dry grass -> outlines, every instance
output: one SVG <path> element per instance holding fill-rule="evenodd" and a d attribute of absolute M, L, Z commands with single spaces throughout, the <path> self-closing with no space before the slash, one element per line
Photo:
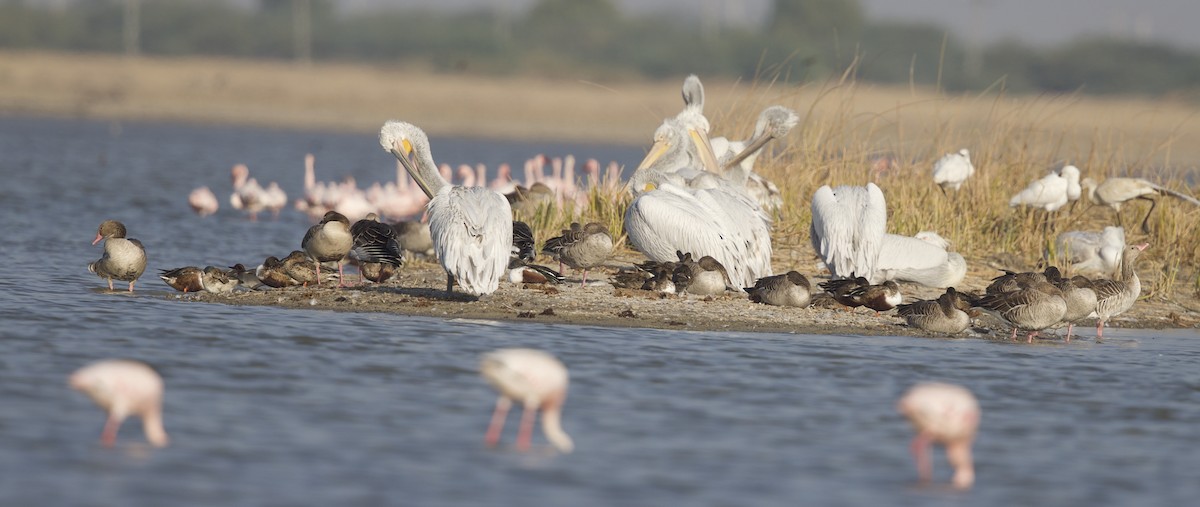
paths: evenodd
<path fill-rule="evenodd" d="M 889 200 L 889 231 L 904 234 L 933 229 L 951 240 L 981 274 L 989 263 L 1014 268 L 1032 268 L 1056 233 L 1072 229 L 1097 230 L 1113 221 L 1111 210 L 1081 206 L 1053 217 L 1046 231 L 1034 215 L 1007 207 L 1008 198 L 1034 179 L 1067 161 L 1079 166 L 1086 178 L 1136 174 L 1194 195 L 1195 169 L 1200 161 L 1200 128 L 1196 105 L 1184 102 L 1068 96 L 1010 97 L 994 90 L 977 95 L 949 96 L 926 90 L 862 85 L 848 80 L 796 87 L 764 80 L 751 83 L 705 81 L 713 135 L 747 138 L 759 109 L 774 103 L 797 109 L 804 119 L 787 142 L 759 160 L 758 171 L 779 184 L 786 203 L 775 226 L 776 267 L 811 271 L 812 254 L 808 244 L 809 198 L 819 185 L 879 183 Z M 114 56 L 0 51 L 0 112 L 107 118 L 182 120 L 373 131 L 387 118 L 401 118 L 425 127 L 431 133 L 542 140 L 585 140 L 647 144 L 661 119 L 680 110 L 679 82 L 619 82 L 599 84 L 514 77 L 482 77 L 434 74 L 426 69 L 390 68 L 361 64 L 317 64 L 305 68 L 286 63 L 203 58 L 127 60 Z M 1166 198 L 1150 223 L 1155 233 L 1149 237 L 1130 227 L 1128 241 L 1151 243 L 1140 270 L 1153 297 L 1171 297 L 1176 290 L 1190 298 L 1200 291 L 1200 210 Z M 617 237 L 627 197 L 613 189 L 589 196 L 589 207 L 544 208 L 528 219 L 539 238 L 550 237 L 573 220 L 605 222 Z M 946 197 L 931 183 L 931 165 L 942 153 L 969 147 L 978 173 L 957 193 Z M 883 173 L 872 172 L 872 162 L 883 156 L 893 157 L 898 166 Z M 1146 205 L 1140 203 L 1123 215 L 1125 224 L 1136 224 Z"/>

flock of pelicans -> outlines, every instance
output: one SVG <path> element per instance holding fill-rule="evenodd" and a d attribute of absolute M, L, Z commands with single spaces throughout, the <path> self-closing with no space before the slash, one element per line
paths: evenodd
<path fill-rule="evenodd" d="M 1108 320 L 1132 307 L 1141 292 L 1134 262 L 1148 245 L 1125 245 L 1123 227 L 1110 227 L 1101 232 L 1071 231 L 1056 239 L 1073 273 L 1096 273 L 1098 277 L 1066 276 L 1055 266 L 1041 272 L 1005 273 L 978 295 L 954 289 L 966 274 L 966 261 L 935 233 L 926 231 L 912 237 L 888 233 L 884 192 L 872 182 L 864 186 L 820 187 L 812 197 L 811 242 L 832 278 L 818 286 L 834 300 L 849 307 L 865 306 L 878 312 L 893 309 L 911 326 L 935 333 L 962 333 L 979 312 L 991 314 L 1018 331 L 1027 331 L 1030 343 L 1040 330 L 1066 325 L 1068 342 L 1076 321 L 1097 317 L 1097 340 Z M 753 171 L 754 160 L 769 141 L 783 137 L 799 122 L 795 112 L 773 105 L 760 114 L 753 137 L 742 142 L 710 137 L 700 80 L 692 75 L 683 84 L 684 109 L 655 130 L 653 144 L 625 187 L 635 196 L 624 214 L 624 229 L 632 246 L 649 259 L 634 270 L 621 270 L 610 279 L 613 286 L 702 295 L 746 293 L 753 303 L 807 308 L 817 295 L 805 276 L 795 271 L 777 275 L 772 273 L 771 215 L 781 204 L 776 186 Z M 187 267 L 164 272 L 160 278 L 179 291 L 230 292 L 241 283 L 253 288 L 323 283 L 336 267 L 339 287 L 343 285 L 343 263 L 357 263 L 361 278 L 386 281 L 403 262 L 403 251 L 432 252 L 447 274 L 447 290 L 483 297 L 497 290 L 501 280 L 563 282 L 561 272 L 533 264 L 534 240 L 527 224 L 513 220 L 513 203 L 494 187 L 480 185 L 455 185 L 435 162 L 425 132 L 410 123 L 388 120 L 378 133 L 381 147 L 392 154 L 428 202 L 407 211 L 425 210 L 427 221 L 386 225 L 371 211 L 355 222 L 314 198 L 305 208 L 323 210 L 320 221 L 303 236 L 301 248 L 282 259 L 270 257 L 254 270 L 236 264 L 231 269 Z M 567 384 L 566 368 L 549 354 L 525 349 L 508 349 L 484 356 L 482 375 L 502 393 L 485 440 L 494 445 L 512 399 L 525 405 L 517 447 L 528 447 L 533 411 L 541 410 L 546 437 L 564 453 L 574 446 L 558 422 Z M 980 411 L 972 395 L 960 386 L 917 385 L 898 405 L 919 430 L 914 452 L 932 440 L 943 443 L 956 470 L 954 483 L 964 488 L 972 483 L 970 448 Z M 70 381 L 111 411 L 103 441 L 111 443 L 120 420 L 131 413 L 143 415 L 151 443 L 166 444 L 158 407 L 162 381 L 141 363 L 107 362 L 80 370 Z M 1009 203 L 1053 212 L 1081 196 L 1085 187 L 1092 200 L 1117 210 L 1130 199 L 1168 194 L 1200 204 L 1193 198 L 1135 178 L 1111 178 L 1102 183 L 1080 179 L 1079 169 L 1069 164 L 1030 184 Z M 613 236 L 601 223 L 575 224 L 544 244 L 543 253 L 582 272 L 605 265 L 613 250 Z M 105 240 L 103 257 L 89 266 L 113 288 L 113 279 L 128 282 L 130 292 L 147 265 L 144 248 L 116 221 L 102 222 L 94 243 Z M 937 160 L 932 176 L 943 192 L 956 191 L 975 173 L 966 149 Z M 903 304 L 898 280 L 946 289 L 937 299 Z M 928 478 L 928 458 L 917 452 L 922 478 Z M 307 165 L 306 188 L 314 188 L 311 157 Z M 235 185 L 247 182 L 245 171 L 234 168 Z"/>

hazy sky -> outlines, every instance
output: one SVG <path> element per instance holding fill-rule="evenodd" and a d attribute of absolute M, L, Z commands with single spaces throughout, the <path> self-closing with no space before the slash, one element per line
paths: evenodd
<path fill-rule="evenodd" d="M 1022 40 L 1035 45 L 1061 42 L 1086 34 L 1111 34 L 1166 42 L 1190 48 L 1200 48 L 1200 0 L 860 0 L 870 17 L 912 20 L 944 25 L 959 37 L 976 36 L 985 44 L 1008 38 Z M 736 20 L 761 20 L 769 10 L 772 0 L 614 0 L 627 12 L 690 10 L 697 16 L 721 15 Z M 388 5 L 458 8 L 485 6 L 505 7 L 515 10 L 528 8 L 537 0 L 341 0 L 349 7 Z"/>

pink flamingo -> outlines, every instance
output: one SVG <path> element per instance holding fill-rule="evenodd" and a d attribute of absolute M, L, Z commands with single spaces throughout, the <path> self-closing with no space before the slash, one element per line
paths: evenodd
<path fill-rule="evenodd" d="M 155 447 L 165 447 L 169 440 L 162 423 L 162 411 L 163 383 L 160 376 L 150 367 L 144 363 L 128 360 L 103 360 L 84 367 L 74 372 L 69 378 L 69 386 L 89 396 L 99 407 L 107 412 L 108 417 L 103 430 L 101 441 L 103 445 L 110 447 L 114 446 L 120 424 L 130 415 L 141 416 L 146 439 Z"/>
<path fill-rule="evenodd" d="M 941 383 L 922 383 L 911 388 L 898 402 L 897 409 L 910 420 L 917 432 L 910 448 L 916 461 L 921 482 L 928 482 L 932 477 L 932 467 L 928 450 L 930 443 L 936 442 L 945 446 L 948 461 L 954 469 L 952 484 L 958 489 L 969 489 L 974 481 L 974 473 L 971 448 L 980 420 L 980 408 L 977 401 L 970 391 L 960 386 Z"/>
<path fill-rule="evenodd" d="M 457 173 L 462 182 L 460 186 L 467 187 L 471 187 L 476 186 L 476 173 L 468 164 L 461 164 L 458 168 Z"/>
<path fill-rule="evenodd" d="M 215 194 L 206 185 L 195 189 L 189 194 L 188 199 L 189 204 L 193 211 L 203 217 L 214 214 L 219 208 L 219 202 Z"/>
<path fill-rule="evenodd" d="M 268 185 L 264 192 L 263 205 L 266 209 L 272 213 L 273 218 L 278 218 L 280 211 L 287 205 L 288 197 L 286 193 L 276 182 L 272 181 Z"/>
<path fill-rule="evenodd" d="M 263 200 L 265 196 L 265 191 L 254 178 L 249 177 L 249 168 L 244 164 L 235 164 L 231 170 L 231 175 L 233 191 L 230 197 L 231 206 L 235 209 L 248 211 L 251 221 L 257 220 L 257 215 L 264 207 Z"/>
<path fill-rule="evenodd" d="M 511 176 L 511 166 L 506 163 L 498 165 L 497 172 L 497 177 L 488 185 L 491 189 L 502 194 L 507 194 L 515 191 L 516 185 Z"/>
<path fill-rule="evenodd" d="M 517 348 L 496 350 L 485 355 L 481 363 L 481 372 L 486 381 L 499 391 L 500 395 L 485 438 L 486 444 L 490 447 L 497 445 L 509 409 L 514 399 L 524 406 L 516 447 L 520 450 L 528 450 L 530 443 L 535 413 L 541 410 L 543 432 L 551 444 L 562 453 L 570 453 L 573 449 L 573 441 L 561 428 L 561 409 L 565 400 L 569 380 L 567 369 L 560 361 L 549 354 L 538 350 Z"/>

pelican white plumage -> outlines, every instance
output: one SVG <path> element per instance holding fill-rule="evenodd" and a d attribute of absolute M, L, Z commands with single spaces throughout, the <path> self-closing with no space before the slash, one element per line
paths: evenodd
<path fill-rule="evenodd" d="M 475 296 L 490 294 L 498 288 L 500 278 L 505 274 L 512 246 L 512 211 L 505 197 L 485 187 L 464 187 L 451 185 L 440 175 L 433 159 L 426 134 L 413 124 L 392 120 L 384 124 L 378 137 L 384 150 L 392 153 L 405 167 L 414 180 L 431 199 L 427 208 L 434 249 L 441 264 L 447 273 L 447 291 L 451 291 L 455 279 L 466 293 Z"/>
<path fill-rule="evenodd" d="M 816 190 L 811 202 L 812 218 L 810 237 L 815 252 L 820 256 L 835 279 L 860 276 L 875 280 L 886 231 L 887 214 L 885 198 L 880 188 L 873 183 L 868 183 L 865 187 L 844 185 L 834 188 L 825 185 Z"/>
<path fill-rule="evenodd" d="M 969 150 L 964 148 L 955 153 L 946 154 L 934 164 L 932 173 L 934 182 L 939 185 L 944 194 L 947 189 L 957 191 L 966 180 L 974 174 L 975 170 L 970 160 Z"/>
<path fill-rule="evenodd" d="M 967 267 L 965 259 L 959 253 L 947 251 L 948 242 L 936 234 L 925 231 L 927 239 L 891 234 L 884 235 L 881 251 L 887 254 L 879 256 L 874 273 L 865 276 L 873 283 L 889 280 L 908 281 L 935 288 L 944 288 L 959 285 L 965 276 Z M 938 241 L 947 246 L 939 246 Z"/>
<path fill-rule="evenodd" d="M 1143 199 L 1151 201 L 1151 205 L 1142 221 L 1141 227 L 1144 233 L 1149 234 L 1148 220 L 1158 202 L 1150 196 L 1159 195 L 1170 195 L 1200 206 L 1200 200 L 1190 196 L 1161 186 L 1141 178 L 1116 177 L 1107 179 L 1103 182 L 1098 184 L 1090 178 L 1084 179 L 1082 185 L 1087 189 L 1089 197 L 1092 203 L 1106 205 L 1114 210 L 1118 224 L 1121 225 L 1120 209 L 1122 205 L 1134 199 Z"/>
<path fill-rule="evenodd" d="M 650 259 L 659 262 L 673 262 L 678 251 L 700 256 L 709 255 L 726 267 L 733 282 L 740 287 L 750 287 L 759 278 L 771 275 L 770 219 L 756 202 L 739 189 L 732 188 L 726 180 L 710 176 L 704 188 L 692 188 L 683 179 L 683 173 L 698 172 L 690 168 L 698 163 L 707 168 L 715 167 L 704 124 L 698 121 L 686 125 L 677 119 L 669 119 L 655 132 L 655 143 L 630 180 L 630 189 L 637 195 L 625 213 L 625 228 L 633 245 Z M 694 148 L 687 148 L 689 136 Z"/>
<path fill-rule="evenodd" d="M 1021 205 L 1036 209 L 1043 209 L 1048 212 L 1056 211 L 1070 202 L 1079 198 L 1081 194 L 1080 177 L 1080 172 L 1078 168 L 1072 165 L 1066 165 L 1058 171 L 1053 171 L 1041 178 L 1032 182 L 1024 189 L 1009 200 L 1010 207 Z"/>
<path fill-rule="evenodd" d="M 799 116 L 791 109 L 776 105 L 764 109 L 757 120 L 754 133 L 751 138 L 745 141 L 731 141 L 724 137 L 716 137 L 709 140 L 721 168 L 733 183 L 742 185 L 750 196 L 758 201 L 763 208 L 774 211 L 782 207 L 782 199 L 776 185 L 752 170 L 754 163 L 768 141 L 784 137 L 799 121 Z"/>
<path fill-rule="evenodd" d="M 1107 277 L 1113 276 L 1121 262 L 1122 255 L 1126 245 L 1124 227 L 1108 226 L 1099 232 L 1089 231 L 1068 231 L 1059 235 L 1055 242 L 1057 260 L 1071 263 L 1072 273 L 1092 276 L 1099 275 Z"/>

